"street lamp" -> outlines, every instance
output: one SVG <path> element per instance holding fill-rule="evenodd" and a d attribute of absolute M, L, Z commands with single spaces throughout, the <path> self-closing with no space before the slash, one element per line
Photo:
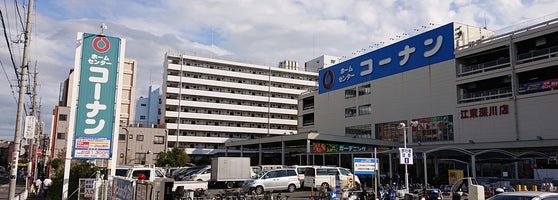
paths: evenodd
<path fill-rule="evenodd" d="M 407 127 L 405 123 L 401 122 L 398 128 L 403 129 L 404 143 L 404 149 L 407 149 L 407 141 L 406 137 L 407 133 L 407 128 L 411 128 L 409 127 Z M 405 193 L 408 193 L 409 189 L 408 171 L 408 169 L 407 164 L 404 165 L 405 173 Z M 410 123 L 411 127 L 414 126 L 415 126 L 419 123 L 416 121 L 411 121 Z M 401 157 L 403 155 L 400 155 L 400 159 Z"/>
<path fill-rule="evenodd" d="M 124 165 L 127 165 L 128 161 L 127 162 L 128 156 L 128 150 L 129 130 L 126 128 L 121 128 L 126 131 L 125 140 L 125 148 L 124 152 L 125 150 L 124 159 Z"/>
<path fill-rule="evenodd" d="M 470 163 L 466 162 L 456 159 L 440 159 L 440 161 L 450 161 L 462 163 L 466 165 L 467 169 L 467 177 L 471 176 L 470 175 L 469 170 L 469 164 Z M 455 162 L 454 164 L 454 170 L 455 168 Z"/>

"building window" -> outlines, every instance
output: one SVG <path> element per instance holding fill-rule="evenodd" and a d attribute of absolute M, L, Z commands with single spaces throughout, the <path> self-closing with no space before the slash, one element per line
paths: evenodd
<path fill-rule="evenodd" d="M 125 140 L 126 139 L 126 135 L 124 134 L 119 134 L 119 140 Z"/>
<path fill-rule="evenodd" d="M 139 105 L 142 107 L 146 107 L 148 105 L 144 103 L 143 103 Z"/>
<path fill-rule="evenodd" d="M 63 114 L 60 114 L 58 119 L 60 120 L 58 121 L 67 121 L 67 115 Z"/>
<path fill-rule="evenodd" d="M 145 120 L 146 118 L 146 116 L 142 115 L 140 116 L 140 120 Z"/>
<path fill-rule="evenodd" d="M 403 142 L 403 130 L 399 129 L 398 127 L 400 123 L 407 123 L 405 122 L 407 121 L 404 120 L 400 121 L 396 121 L 377 124 L 375 126 L 375 139 L 393 142 Z"/>
<path fill-rule="evenodd" d="M 129 136 L 129 139 L 133 139 L 133 135 L 131 133 Z"/>
<path fill-rule="evenodd" d="M 154 139 L 154 144 L 164 144 L 164 136 L 155 136 Z"/>
<path fill-rule="evenodd" d="M 159 153 L 154 153 L 153 156 L 153 160 L 155 164 L 159 158 Z"/>
<path fill-rule="evenodd" d="M 372 125 L 370 124 L 364 124 L 366 125 L 362 125 L 347 127 L 345 129 L 345 135 L 350 137 L 357 138 L 372 138 Z"/>
<path fill-rule="evenodd" d="M 359 96 L 371 94 L 371 86 L 370 84 L 366 84 L 366 85 L 359 86 L 358 89 L 358 94 Z"/>
<path fill-rule="evenodd" d="M 135 164 L 145 164 L 146 157 L 146 153 L 136 153 L 135 156 Z"/>
<path fill-rule="evenodd" d="M 136 137 L 136 141 L 144 141 L 144 135 L 139 135 Z"/>
<path fill-rule="evenodd" d="M 345 90 L 345 99 L 353 98 L 356 97 L 357 91 L 356 93 L 356 88 L 352 88 Z"/>
<path fill-rule="evenodd" d="M 351 108 L 346 108 L 345 111 L 345 115 L 346 119 L 348 117 L 352 117 L 356 116 L 357 112 L 356 107 L 349 107 Z"/>
<path fill-rule="evenodd" d="M 414 143 L 423 142 L 454 141 L 453 119 L 453 115 L 447 115 L 443 116 L 428 117 L 426 118 L 413 119 L 412 121 L 417 121 L 418 125 L 412 128 L 412 140 Z"/>
<path fill-rule="evenodd" d="M 64 133 L 57 133 L 57 134 L 56 138 L 59 139 L 65 139 L 66 138 L 66 134 Z"/>
<path fill-rule="evenodd" d="M 369 104 L 360 106 L 359 107 L 358 111 L 359 115 L 367 115 L 371 114 L 371 104 Z"/>

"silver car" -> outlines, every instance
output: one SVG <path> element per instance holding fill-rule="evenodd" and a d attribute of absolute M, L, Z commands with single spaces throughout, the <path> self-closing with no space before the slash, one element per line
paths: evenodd
<path fill-rule="evenodd" d="M 297 173 L 295 169 L 275 169 L 277 170 L 263 171 L 258 174 L 252 179 L 245 181 L 243 187 L 244 191 L 255 191 L 256 194 L 262 194 L 266 191 L 281 191 L 286 190 L 290 192 L 294 192 L 298 188 L 300 188 L 300 182 Z"/>
<path fill-rule="evenodd" d="M 558 198 L 558 193 L 550 192 L 545 192 L 525 191 L 521 191 L 517 192 L 505 192 L 491 197 L 486 200 L 557 200 Z"/>

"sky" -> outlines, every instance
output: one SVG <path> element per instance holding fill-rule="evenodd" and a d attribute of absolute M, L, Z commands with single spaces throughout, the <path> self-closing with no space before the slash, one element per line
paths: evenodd
<path fill-rule="evenodd" d="M 135 59 L 138 65 L 136 98 L 148 95 L 148 85 L 162 85 L 164 55 L 168 52 L 211 57 L 275 67 L 282 60 L 296 60 L 301 67 L 307 61 L 322 55 L 340 56 L 349 59 L 357 55 L 440 26 L 452 22 L 459 22 L 474 26 L 483 27 L 501 34 L 542 21 L 558 18 L 558 1 L 554 0 L 390 0 L 134 0 L 97 0 L 37 0 L 33 9 L 28 62 L 32 73 L 37 68 L 38 75 L 37 102 L 40 102 L 41 119 L 45 124 L 45 133 L 50 134 L 52 111 L 60 96 L 60 86 L 74 66 L 77 32 L 101 33 L 100 25 L 104 23 L 109 28 L 103 34 L 126 39 L 125 57 Z M 0 42 L 0 65 L 3 71 L 0 80 L 0 139 L 13 140 L 15 134 L 18 91 L 15 69 L 20 70 L 23 54 L 23 29 L 26 18 L 28 1 L 19 0 L 4 0 L 0 4 L 3 20 L 5 36 Z M 31 98 L 26 94 L 25 105 L 29 114 Z M 14 62 L 10 58 L 10 48 Z"/>

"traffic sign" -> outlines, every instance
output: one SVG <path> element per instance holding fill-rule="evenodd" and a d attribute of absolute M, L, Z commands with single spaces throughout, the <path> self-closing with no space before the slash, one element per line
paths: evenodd
<path fill-rule="evenodd" d="M 400 164 L 409 165 L 413 165 L 413 152 L 412 148 L 399 148 L 400 154 Z"/>

